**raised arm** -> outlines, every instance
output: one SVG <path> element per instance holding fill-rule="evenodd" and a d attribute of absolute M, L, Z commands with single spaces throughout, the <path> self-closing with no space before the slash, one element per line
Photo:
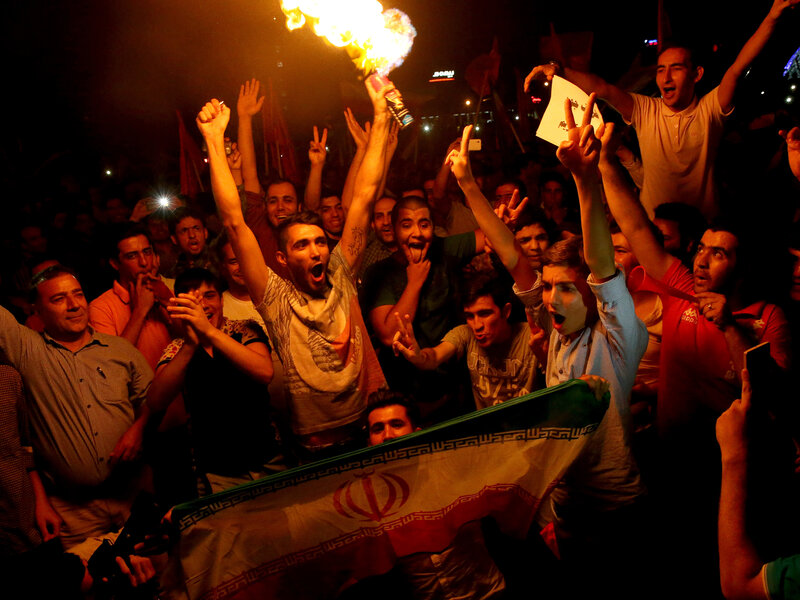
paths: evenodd
<path fill-rule="evenodd" d="M 263 298 L 270 271 L 265 263 L 261 250 L 253 233 L 245 223 L 238 192 L 227 162 L 224 146 L 224 132 L 230 116 L 230 109 L 214 98 L 203 107 L 197 117 L 196 122 L 207 143 L 213 195 L 222 221 L 239 263 L 251 298 L 258 304 Z"/>
<path fill-rule="evenodd" d="M 599 165 L 606 198 L 611 212 L 622 232 L 628 240 L 640 264 L 650 276 L 661 280 L 675 259 L 661 246 L 652 231 L 646 211 L 634 194 L 615 155 L 614 124 L 606 123 L 600 130 L 602 142 Z"/>
<path fill-rule="evenodd" d="M 379 91 L 375 91 L 368 79 L 365 84 L 373 105 L 374 115 L 372 128 L 363 160 L 354 181 L 353 198 L 347 213 L 340 243 L 345 259 L 352 268 L 357 264 L 366 245 L 366 239 L 373 205 L 378 192 L 385 163 L 385 156 L 389 133 L 391 116 L 386 105 L 385 94 L 394 87 L 389 85 Z"/>
<path fill-rule="evenodd" d="M 750 65 L 758 56 L 771 37 L 778 21 L 784 10 L 797 4 L 800 0 L 775 0 L 767 16 L 761 23 L 756 31 L 747 41 L 737 56 L 734 62 L 725 73 L 719 86 L 718 97 L 721 108 L 726 113 L 733 109 L 735 91 L 739 80 Z"/>
<path fill-rule="evenodd" d="M 352 200 L 355 179 L 364 157 L 371 128 L 370 122 L 366 122 L 364 128 L 362 129 L 353 115 L 349 107 L 345 110 L 344 114 L 347 125 L 356 147 L 356 152 L 351 162 L 342 192 L 342 205 L 346 215 L 348 211 Z"/>
<path fill-rule="evenodd" d="M 600 282 L 610 279 L 616 272 L 611 234 L 602 203 L 598 167 L 601 143 L 595 135 L 591 121 L 596 96 L 593 92 L 590 96 L 580 127 L 576 127 L 569 98 L 565 100 L 565 115 L 568 131 L 568 140 L 559 145 L 557 156 L 561 163 L 571 171 L 577 188 L 579 198 L 583 239 L 584 258 L 596 282 Z"/>
<path fill-rule="evenodd" d="M 477 184 L 471 171 L 468 146 L 473 126 L 467 125 L 463 131 L 460 146 L 450 152 L 444 163 L 449 166 L 463 192 L 481 230 L 488 239 L 494 250 L 521 290 L 529 290 L 536 280 L 536 273 L 524 257 L 521 249 L 514 235 L 494 211 Z"/>
<path fill-rule="evenodd" d="M 576 85 L 588 94 L 594 93 L 620 113 L 624 120 L 629 122 L 632 116 L 634 105 L 632 96 L 627 92 L 596 75 L 579 71 L 566 67 L 562 67 L 555 62 L 534 67 L 525 80 L 524 86 L 527 91 L 531 82 L 538 78 L 545 78 L 551 82 L 554 75 L 559 75 Z"/>
<path fill-rule="evenodd" d="M 237 104 L 238 122 L 238 149 L 241 155 L 241 167 L 245 191 L 256 193 L 262 196 L 263 192 L 258 175 L 252 127 L 252 119 L 254 115 L 259 113 L 263 105 L 264 97 L 258 98 L 260 82 L 255 78 L 241 85 Z"/>
<path fill-rule="evenodd" d="M 310 142 L 308 154 L 310 165 L 309 175 L 304 194 L 304 207 L 308 210 L 317 211 L 321 199 L 322 177 L 323 170 L 327 154 L 326 143 L 327 145 L 327 128 L 323 129 L 322 139 L 320 139 L 317 126 L 313 126 L 313 131 L 314 139 Z"/>
<path fill-rule="evenodd" d="M 729 599 L 747 599 L 766 598 L 760 575 L 762 563 L 746 531 L 746 498 L 748 453 L 746 432 L 747 420 L 751 399 L 751 389 L 747 371 L 742 371 L 742 399 L 734 401 L 728 409 L 717 420 L 716 433 L 721 452 L 722 472 L 719 511 L 718 533 L 721 587 L 724 596 Z"/>

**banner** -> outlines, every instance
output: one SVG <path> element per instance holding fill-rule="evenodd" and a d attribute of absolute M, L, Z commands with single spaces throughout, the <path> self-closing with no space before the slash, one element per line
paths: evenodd
<path fill-rule="evenodd" d="M 185 596 L 193 599 L 306 598 L 334 598 L 347 586 L 364 577 L 387 572 L 399 558 L 417 552 L 439 552 L 451 544 L 461 525 L 491 515 L 505 533 L 524 538 L 543 502 L 586 446 L 608 407 L 608 396 L 598 402 L 585 383 L 573 381 L 503 403 L 379 445 L 297 468 L 176 507 L 172 516 L 181 533 L 172 566 L 183 579 Z"/>

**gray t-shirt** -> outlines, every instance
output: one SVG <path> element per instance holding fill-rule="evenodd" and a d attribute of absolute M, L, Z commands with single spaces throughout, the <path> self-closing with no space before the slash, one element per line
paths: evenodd
<path fill-rule="evenodd" d="M 509 399 L 528 394 L 536 389 L 535 381 L 538 370 L 538 362 L 528 343 L 530 332 L 527 322 L 512 324 L 511 338 L 505 343 L 487 349 L 480 347 L 468 325 L 461 325 L 448 332 L 442 340 L 455 345 L 459 359 L 466 356 L 476 408 L 481 409 L 501 403 Z"/>

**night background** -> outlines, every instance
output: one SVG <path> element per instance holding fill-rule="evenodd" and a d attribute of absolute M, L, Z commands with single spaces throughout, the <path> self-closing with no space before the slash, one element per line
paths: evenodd
<path fill-rule="evenodd" d="M 41 186 L 69 171 L 88 184 L 112 168 L 113 176 L 138 164 L 155 185 L 177 185 L 178 144 L 176 110 L 180 111 L 192 136 L 199 140 L 192 118 L 209 97 L 224 98 L 234 111 L 239 84 L 249 77 L 274 80 L 303 167 L 305 147 L 313 124 L 331 123 L 345 137 L 340 81 L 356 82 L 357 73 L 342 50 L 329 46 L 308 28 L 289 33 L 278 0 L 185 1 L 37 2 L 8 4 L 4 21 L 7 65 L 2 177 L 8 194 L 42 191 Z M 464 69 L 475 56 L 489 51 L 496 35 L 502 57 L 500 91 L 509 108 L 516 106 L 513 67 L 524 74 L 543 57 L 539 57 L 539 35 L 547 35 L 551 21 L 558 32 L 594 31 L 591 70 L 615 82 L 641 51 L 644 63 L 654 63 L 655 51 L 645 49 L 643 41 L 656 37 L 657 1 L 575 2 L 444 0 L 435 3 L 418 0 L 383 2 L 407 13 L 419 33 L 406 63 L 390 75 L 417 115 L 462 111 L 465 97 L 475 97 L 463 80 Z M 664 0 L 674 33 L 699 42 L 705 50 L 717 46 L 707 63 L 706 82 L 716 84 L 740 48 L 769 10 L 770 1 L 732 4 L 720 1 Z M 800 41 L 798 10 L 785 17 L 740 91 L 739 107 L 751 117 L 783 106 L 788 85 L 780 73 Z M 432 72 L 442 69 L 454 69 L 456 82 L 428 84 Z M 428 98 L 422 107 L 413 99 Z M 434 152 L 445 151 L 439 142 Z"/>

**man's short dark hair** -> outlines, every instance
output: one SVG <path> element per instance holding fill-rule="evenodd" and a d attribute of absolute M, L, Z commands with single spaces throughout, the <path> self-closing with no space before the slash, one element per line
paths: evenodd
<path fill-rule="evenodd" d="M 430 205 L 424 197 L 411 195 L 409 196 L 398 198 L 392 210 L 392 223 L 397 224 L 397 217 L 399 210 L 404 209 L 415 210 L 423 208 L 430 210 Z"/>
<path fill-rule="evenodd" d="M 276 230 L 278 241 L 278 249 L 283 252 L 287 252 L 288 236 L 288 229 L 294 225 L 313 225 L 318 227 L 324 231 L 321 217 L 316 212 L 306 210 L 287 216 L 287 218 L 280 222 Z"/>
<path fill-rule="evenodd" d="M 574 236 L 568 239 L 559 241 L 551 246 L 545 251 L 542 262 L 543 266 L 561 266 L 574 269 L 582 276 L 588 277 L 590 271 L 583 257 L 583 244 L 581 236 Z"/>
<path fill-rule="evenodd" d="M 681 237 L 681 246 L 685 247 L 690 240 L 699 241 L 708 226 L 707 222 L 700 211 L 696 207 L 679 202 L 667 202 L 657 206 L 654 212 L 654 218 L 677 222 L 679 233 Z"/>
<path fill-rule="evenodd" d="M 413 401 L 407 396 L 399 392 L 386 389 L 380 389 L 370 394 L 368 398 L 368 406 L 365 415 L 365 422 L 368 423 L 369 416 L 374 410 L 396 405 L 404 407 L 408 418 L 412 428 L 419 427 L 420 420 L 420 415 L 419 410 Z"/>
<path fill-rule="evenodd" d="M 490 296 L 496 305 L 501 309 L 507 304 L 511 302 L 511 296 L 507 281 L 500 279 L 497 275 L 493 274 L 482 273 L 470 278 L 467 282 L 466 289 L 463 298 L 463 307 L 465 308 L 471 305 L 480 298 L 486 296 Z"/>
<path fill-rule="evenodd" d="M 190 217 L 199 220 L 205 228 L 205 215 L 199 210 L 193 207 L 185 206 L 177 208 L 172 214 L 172 216 L 169 222 L 169 227 L 171 235 L 174 235 L 178 224 L 184 219 Z"/>
<path fill-rule="evenodd" d="M 689 40 L 682 38 L 675 37 L 668 40 L 663 44 L 658 55 L 658 59 L 665 51 L 672 49 L 684 49 L 688 54 L 690 68 L 696 68 L 702 65 L 703 61 L 697 48 L 696 45 Z"/>
<path fill-rule="evenodd" d="M 144 236 L 152 247 L 152 241 L 147 230 L 142 224 L 129 222 L 127 223 L 112 224 L 107 230 L 106 243 L 106 258 L 111 259 L 118 259 L 119 253 L 119 243 L 126 239 L 139 236 Z"/>
<path fill-rule="evenodd" d="M 539 225 L 545 230 L 550 244 L 555 243 L 558 239 L 558 229 L 555 223 L 545 215 L 546 214 L 542 208 L 533 206 L 529 204 L 525 207 L 514 225 L 513 230 L 515 234 L 523 228 L 533 225 Z"/>
<path fill-rule="evenodd" d="M 32 277 L 29 286 L 29 300 L 32 304 L 38 300 L 38 286 L 45 282 L 60 276 L 69 275 L 73 277 L 80 282 L 78 275 L 73 269 L 64 265 L 56 264 L 44 269 Z"/>
<path fill-rule="evenodd" d="M 515 186 L 518 191 L 518 196 L 520 201 L 525 198 L 528 194 L 526 185 L 519 179 L 512 177 L 502 179 L 500 183 L 495 187 L 495 192 L 500 186 L 509 184 Z"/>
<path fill-rule="evenodd" d="M 221 294 L 223 289 L 221 282 L 212 272 L 205 268 L 194 267 L 186 270 L 179 274 L 175 280 L 174 289 L 175 294 L 186 293 L 197 289 L 204 283 L 215 288 L 216 291 Z"/>

